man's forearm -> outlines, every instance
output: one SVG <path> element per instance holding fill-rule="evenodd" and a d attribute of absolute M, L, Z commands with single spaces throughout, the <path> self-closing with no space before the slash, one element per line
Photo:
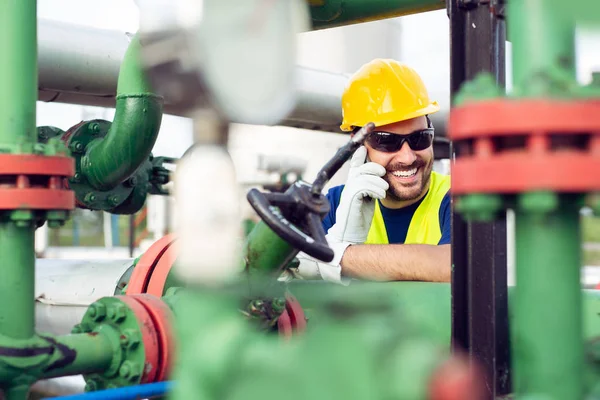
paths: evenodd
<path fill-rule="evenodd" d="M 421 244 L 403 245 L 398 244 L 392 245 L 354 245 L 347 248 L 342 258 L 341 264 L 343 275 L 360 279 L 384 281 L 421 281 L 450 282 L 451 274 L 451 252 L 450 245 L 425 245 Z"/>

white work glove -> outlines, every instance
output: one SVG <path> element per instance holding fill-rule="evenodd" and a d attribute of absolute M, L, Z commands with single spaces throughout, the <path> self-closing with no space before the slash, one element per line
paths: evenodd
<path fill-rule="evenodd" d="M 384 199 L 389 185 L 382 177 L 386 172 L 384 166 L 371 162 L 365 163 L 367 154 L 366 148 L 362 145 L 355 153 L 351 159 L 347 182 L 342 192 L 339 205 L 336 211 L 336 223 L 330 228 L 326 238 L 334 253 L 334 259 L 329 262 L 320 261 L 304 253 L 300 252 L 297 257 L 300 263 L 298 268 L 292 269 L 282 276 L 281 280 L 289 280 L 293 278 L 312 280 L 319 279 L 348 285 L 350 280 L 341 276 L 341 260 L 347 247 L 353 244 L 361 244 L 366 241 L 374 213 L 375 200 L 366 200 L 367 196 L 373 199 Z"/>
<path fill-rule="evenodd" d="M 296 256 L 300 265 L 296 268 L 290 268 L 283 273 L 278 280 L 282 281 L 289 281 L 293 279 L 312 280 L 324 280 L 332 282 L 339 283 L 346 285 L 349 284 L 349 279 L 342 278 L 340 262 L 345 250 L 351 243 L 346 243 L 332 242 L 327 235 L 329 245 L 334 252 L 334 257 L 332 261 L 328 262 L 324 262 L 310 256 L 305 253 L 301 252 Z"/>
<path fill-rule="evenodd" d="M 372 162 L 365 162 L 367 157 L 367 149 L 363 145 L 356 150 L 351 160 L 347 181 L 342 191 L 339 205 L 336 211 L 336 222 L 328 231 L 329 242 L 347 242 L 353 244 L 361 244 L 366 241 L 373 217 L 375 208 L 375 199 L 384 199 L 389 185 L 382 177 L 386 174 L 386 170 L 382 165 Z"/>

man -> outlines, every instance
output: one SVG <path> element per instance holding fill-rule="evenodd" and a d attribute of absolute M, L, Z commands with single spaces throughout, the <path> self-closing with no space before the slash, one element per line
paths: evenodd
<path fill-rule="evenodd" d="M 434 130 L 428 115 L 439 111 L 438 103 L 431 101 L 420 77 L 413 69 L 396 61 L 377 59 L 365 65 L 353 75 L 342 97 L 343 122 L 340 128 L 345 131 L 355 131 L 370 121 L 376 125 L 375 131 L 367 140 L 364 147 L 359 148 L 352 158 L 346 184 L 329 190 L 327 196 L 332 209 L 323 222 L 329 244 L 335 254 L 334 260 L 326 264 L 302 253 L 298 257 L 300 264 L 295 274 L 306 279 L 323 279 L 336 282 L 347 282 L 348 278 L 388 281 L 393 280 L 408 280 L 450 282 L 450 177 L 432 171 L 434 158 L 432 145 Z"/>

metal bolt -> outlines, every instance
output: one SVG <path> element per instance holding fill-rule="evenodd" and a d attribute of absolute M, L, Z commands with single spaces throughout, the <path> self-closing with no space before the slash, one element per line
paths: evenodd
<path fill-rule="evenodd" d="M 127 379 L 131 382 L 137 380 L 140 376 L 140 370 L 139 365 L 135 363 L 128 360 L 124 361 L 119 370 L 119 374 L 121 378 Z"/>
<path fill-rule="evenodd" d="M 139 332 L 133 329 L 126 329 L 120 337 L 120 342 L 122 347 L 128 349 L 132 350 L 136 348 L 140 344 L 141 340 L 141 336 Z"/>
<path fill-rule="evenodd" d="M 88 125 L 88 131 L 93 135 L 100 133 L 100 127 L 98 123 L 92 123 Z"/>
<path fill-rule="evenodd" d="M 467 220 L 484 221 L 493 221 L 498 211 L 501 210 L 504 204 L 503 199 L 500 195 L 484 194 L 470 194 L 459 197 L 456 206 L 457 211 L 464 215 Z"/>
<path fill-rule="evenodd" d="M 119 374 L 122 378 L 126 379 L 130 376 L 131 372 L 131 362 L 127 361 L 125 361 L 121 366 L 119 369 Z"/>
<path fill-rule="evenodd" d="M 78 172 L 74 174 L 74 175 L 71 179 L 71 181 L 77 183 L 81 181 L 82 177 L 81 173 Z"/>
<path fill-rule="evenodd" d="M 120 203 L 120 199 L 119 196 L 115 195 L 111 196 L 110 196 L 108 200 L 111 205 L 114 206 L 118 205 Z"/>
<path fill-rule="evenodd" d="M 84 149 L 84 145 L 81 142 L 77 141 L 72 141 L 69 146 L 72 151 L 77 153 L 81 153 Z"/>
<path fill-rule="evenodd" d="M 130 187 L 134 187 L 137 183 L 137 178 L 134 176 L 131 177 L 124 182 L 125 186 Z"/>
<path fill-rule="evenodd" d="M 120 303 L 118 303 L 109 307 L 107 313 L 109 318 L 115 322 L 119 323 L 123 321 L 126 317 L 126 309 L 124 305 Z"/>
<path fill-rule="evenodd" d="M 103 320 L 106 315 L 106 308 L 104 304 L 97 302 L 95 302 L 90 305 L 87 311 L 87 313 L 94 321 L 98 322 L 102 320 Z"/>
<path fill-rule="evenodd" d="M 96 197 L 94 193 L 92 192 L 88 192 L 84 197 L 84 202 L 89 203 L 91 203 L 95 201 L 96 199 Z"/>
<path fill-rule="evenodd" d="M 284 310 L 285 308 L 286 302 L 284 298 L 275 298 L 273 301 L 272 305 L 274 310 L 278 312 L 280 312 Z"/>
<path fill-rule="evenodd" d="M 559 205 L 558 194 L 551 192 L 532 192 L 520 194 L 518 198 L 518 205 L 520 209 L 526 212 L 537 214 L 545 214 L 556 210 Z"/>
<path fill-rule="evenodd" d="M 71 333 L 74 334 L 79 334 L 83 332 L 82 328 L 80 324 L 77 324 L 72 328 Z"/>

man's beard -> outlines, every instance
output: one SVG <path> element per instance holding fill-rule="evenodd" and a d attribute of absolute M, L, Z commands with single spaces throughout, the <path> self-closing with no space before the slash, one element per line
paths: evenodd
<path fill-rule="evenodd" d="M 386 198 L 396 202 L 414 200 L 420 197 L 429 186 L 433 164 L 433 159 L 427 164 L 422 159 L 418 159 L 413 164 L 408 167 L 403 166 L 404 169 L 408 169 L 418 167 L 417 174 L 421 172 L 422 168 L 422 174 L 421 183 L 418 191 L 412 192 L 413 187 L 408 188 L 401 185 L 398 189 L 392 184 L 393 180 L 388 179 L 386 174 L 384 179 L 388 182 L 389 188 L 386 194 Z M 401 166 L 393 165 L 385 169 L 389 171 L 397 170 Z M 410 189 L 410 194 L 402 193 L 402 191 L 406 191 Z"/>

